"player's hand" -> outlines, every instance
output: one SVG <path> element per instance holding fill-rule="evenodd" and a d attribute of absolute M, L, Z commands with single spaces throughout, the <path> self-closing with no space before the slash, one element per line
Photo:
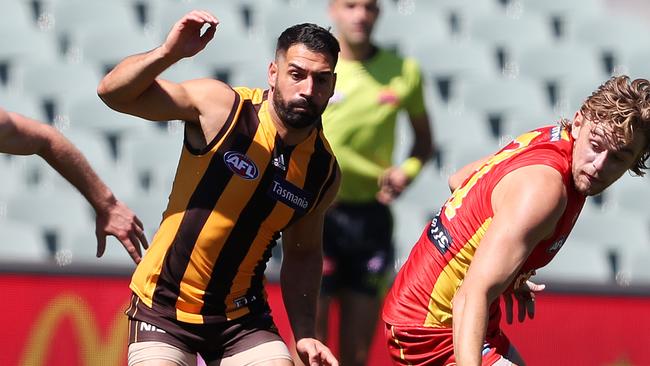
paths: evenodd
<path fill-rule="evenodd" d="M 338 362 L 328 347 L 323 344 L 319 341 L 313 338 L 302 338 L 296 342 L 296 350 L 303 363 L 308 366 L 339 366 Z"/>
<path fill-rule="evenodd" d="M 545 284 L 536 284 L 529 280 L 526 280 L 522 285 L 517 288 L 503 294 L 505 304 L 506 316 L 506 320 L 508 324 L 513 324 L 513 297 L 516 298 L 518 311 L 518 321 L 523 322 L 527 315 L 529 319 L 534 319 L 535 311 L 535 293 L 545 290 Z"/>
<path fill-rule="evenodd" d="M 378 181 L 379 191 L 376 196 L 377 200 L 381 203 L 385 204 L 389 204 L 399 196 L 410 183 L 411 179 L 398 167 L 392 167 L 388 169 L 380 176 Z"/>
<path fill-rule="evenodd" d="M 142 222 L 139 219 L 125 204 L 117 200 L 101 212 L 97 212 L 96 223 L 97 251 L 97 257 L 101 257 L 105 251 L 107 235 L 111 235 L 117 238 L 122 244 L 136 264 L 140 262 L 142 256 L 141 245 L 144 249 L 148 249 L 148 243 L 144 233 Z"/>
<path fill-rule="evenodd" d="M 219 23 L 218 19 L 206 11 L 194 10 L 184 16 L 174 24 L 165 41 L 162 46 L 169 55 L 175 59 L 179 59 L 193 56 L 205 48 L 207 44 L 214 36 L 216 28 Z M 209 24 L 209 28 L 201 36 L 201 29 L 205 24 Z"/>

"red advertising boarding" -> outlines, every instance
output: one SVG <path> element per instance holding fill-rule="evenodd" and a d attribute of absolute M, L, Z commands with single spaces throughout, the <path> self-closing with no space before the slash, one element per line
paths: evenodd
<path fill-rule="evenodd" d="M 129 299 L 128 278 L 117 276 L 60 276 L 0 273 L 0 288 L 3 292 L 0 307 L 3 319 L 0 335 L 1 344 L 0 365 L 35 366 L 112 366 L 125 365 L 127 329 L 123 312 Z M 504 328 L 529 365 L 650 366 L 650 296 L 620 296 L 582 295 L 549 292 L 538 297 L 536 318 L 532 321 L 527 320 L 523 326 L 517 324 Z M 279 285 L 271 284 L 268 289 L 275 320 L 284 338 L 290 340 L 290 332 L 287 318 L 282 305 Z M 368 365 L 376 366 L 390 365 L 383 343 L 383 334 L 377 331 Z M 336 316 L 333 316 L 330 334 L 336 335 Z"/>

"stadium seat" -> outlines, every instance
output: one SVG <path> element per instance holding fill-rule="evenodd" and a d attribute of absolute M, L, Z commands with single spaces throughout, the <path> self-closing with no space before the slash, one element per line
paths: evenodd
<path fill-rule="evenodd" d="M 616 67 L 624 63 L 625 59 L 625 55 L 648 46 L 646 41 L 640 35 L 648 33 L 650 27 L 639 20 L 631 17 L 619 17 L 608 15 L 604 15 L 599 17 L 588 17 L 580 18 L 580 21 L 575 23 L 569 31 L 569 36 L 574 42 L 593 47 L 599 51 L 609 73 L 615 71 Z"/>
<path fill-rule="evenodd" d="M 126 57 L 135 54 L 145 52 L 151 50 L 160 45 L 160 41 L 152 35 L 145 34 L 143 30 L 137 29 L 117 27 L 113 24 L 83 28 L 73 34 L 72 44 L 79 49 L 81 62 L 92 65 L 102 74 L 113 68 L 117 63 Z"/>
<path fill-rule="evenodd" d="M 474 18 L 491 14 L 497 14 L 506 11 L 498 0 L 397 0 L 393 11 L 404 13 L 436 14 L 436 16 L 443 20 L 445 26 L 453 38 L 465 38 L 467 31 L 467 26 Z M 416 33 L 423 33 L 419 31 Z"/>
<path fill-rule="evenodd" d="M 146 194 L 142 194 L 131 197 L 126 202 L 129 207 L 133 210 L 143 223 L 146 236 L 150 243 L 153 239 L 154 235 L 158 229 L 162 220 L 163 214 L 167 206 L 169 192 L 171 191 L 171 187 L 166 190 L 161 190 L 151 191 Z"/>
<path fill-rule="evenodd" d="M 429 211 L 421 205 L 413 205 L 403 200 L 397 200 L 392 206 L 392 210 L 394 219 L 393 228 L 393 238 L 395 245 L 395 268 L 397 271 L 406 260 L 413 246 L 420 236 L 425 227 L 434 213 Z"/>
<path fill-rule="evenodd" d="M 76 231 L 81 227 L 93 227 L 94 214 L 91 208 L 84 200 L 81 195 L 72 188 L 66 189 L 49 190 L 45 189 L 33 192 L 23 192 L 10 197 L 7 201 L 7 218 L 12 220 L 26 222 L 36 225 L 42 234 L 53 237 L 55 245 L 49 248 L 57 249 L 68 233 Z"/>
<path fill-rule="evenodd" d="M 549 102 L 555 105 L 563 84 L 573 81 L 590 82 L 597 85 L 608 77 L 608 73 L 600 62 L 599 55 L 594 49 L 569 42 L 549 45 L 527 45 L 516 50 L 513 54 L 513 61 L 518 67 L 519 75 L 539 81 L 541 87 L 548 87 L 549 93 Z"/>
<path fill-rule="evenodd" d="M 47 263 L 49 256 L 45 240 L 39 231 L 39 227 L 25 222 L 13 221 L 0 218 L 0 266 L 4 263 Z"/>
<path fill-rule="evenodd" d="M 97 86 L 101 75 L 89 66 L 84 64 L 77 64 L 57 62 L 55 63 L 39 63 L 24 63 L 20 65 L 15 83 L 16 90 L 36 96 L 44 103 L 51 103 L 52 109 L 48 115 L 53 120 L 66 120 L 68 112 L 65 109 L 65 99 L 81 95 L 95 95 Z"/>
<path fill-rule="evenodd" d="M 458 107 L 458 109 L 453 105 L 438 105 L 434 103 L 428 103 L 434 125 L 433 133 L 439 155 L 440 163 L 446 174 L 450 174 L 469 163 L 498 150 L 498 142 L 491 134 L 488 120 L 485 115 L 470 108 Z"/>
<path fill-rule="evenodd" d="M 53 62 L 57 60 L 58 56 L 58 52 L 56 40 L 51 34 L 39 31 L 34 28 L 28 28 L 22 29 L 6 24 L 0 23 L 0 67 L 4 69 L 4 75 L 0 72 L 0 88 L 2 83 L 8 88 L 15 84 L 14 80 L 17 76 L 15 71 L 22 65 L 37 60 L 41 62 Z"/>
<path fill-rule="evenodd" d="M 65 109 L 68 113 L 70 129 L 95 133 L 103 137 L 115 136 L 119 137 L 127 133 L 145 133 L 149 130 L 153 130 L 153 123 L 133 116 L 115 111 L 106 106 L 96 94 L 89 94 L 73 96 L 65 100 Z"/>
<path fill-rule="evenodd" d="M 510 140 L 524 133 L 540 127 L 559 124 L 562 118 L 567 118 L 572 119 L 573 115 L 565 115 L 558 112 L 545 111 L 540 113 L 527 113 L 513 114 L 505 116 L 501 124 L 502 141 L 506 140 Z"/>
<path fill-rule="evenodd" d="M 566 37 L 567 29 L 575 22 L 580 20 L 581 18 L 599 16 L 606 13 L 605 1 L 599 0 L 575 0 L 571 1 L 559 0 L 547 0 L 543 1 L 533 0 L 518 0 L 521 4 L 523 11 L 531 13 L 537 13 L 542 15 L 550 21 L 556 28 L 556 37 L 562 39 Z"/>
<path fill-rule="evenodd" d="M 6 209 L 6 199 L 16 193 L 24 189 L 24 183 L 22 179 L 22 176 L 18 170 L 14 168 L 15 165 L 13 159 L 9 159 L 10 157 L 4 154 L 0 153 L 0 170 L 2 173 L 2 180 L 0 180 L 0 219 L 1 221 L 4 214 L 4 206 Z"/>
<path fill-rule="evenodd" d="M 138 189 L 169 192 L 171 188 L 170 174 L 172 176 L 176 169 L 181 153 L 183 142 L 182 128 L 178 133 L 170 133 L 162 132 L 144 135 L 138 134 L 131 134 L 124 137 L 120 149 L 120 162 L 128 166 L 132 167 L 140 182 Z"/>
<path fill-rule="evenodd" d="M 0 23 L 3 27 L 12 28 L 19 31 L 30 30 L 36 30 L 34 15 L 32 11 L 30 2 L 22 0 L 6 0 L 1 2 L 0 3 Z"/>
<path fill-rule="evenodd" d="M 556 107 L 566 113 L 568 117 L 572 118 L 574 113 L 579 110 L 582 105 L 591 94 L 603 83 L 607 81 L 607 77 L 599 81 L 591 80 L 569 80 L 562 84 L 560 90 L 558 104 Z"/>
<path fill-rule="evenodd" d="M 250 60 L 233 68 L 232 73 L 228 83 L 234 87 L 243 86 L 253 88 L 269 89 L 268 74 L 269 64 L 274 60 L 270 57 L 268 58 L 259 58 Z"/>
<path fill-rule="evenodd" d="M 513 78 L 501 78 L 468 81 L 460 85 L 457 102 L 462 103 L 465 107 L 483 114 L 489 121 L 493 136 L 497 136 L 501 133 L 500 121 L 509 115 L 521 115 L 526 113 L 537 114 L 553 111 L 541 86 L 532 80 L 523 77 Z"/>
<path fill-rule="evenodd" d="M 642 250 L 635 250 L 624 253 L 620 271 L 619 280 L 624 285 L 650 286 L 650 249 L 647 248 Z"/>
<path fill-rule="evenodd" d="M 243 12 L 240 6 L 231 2 L 216 2 L 208 0 L 190 0 L 186 1 L 170 0 L 146 0 L 146 4 L 148 8 L 150 16 L 147 27 L 151 33 L 155 35 L 158 42 L 163 42 L 174 24 L 184 15 L 192 10 L 199 9 L 211 12 L 220 21 L 212 46 L 217 46 L 216 41 L 225 36 L 235 34 L 246 35 L 247 31 L 244 22 Z"/>
<path fill-rule="evenodd" d="M 532 44 L 539 45 L 552 43 L 553 38 L 551 28 L 541 15 L 524 13 L 517 15 L 510 15 L 506 14 L 488 15 L 478 17 L 472 20 L 468 27 L 468 34 L 472 40 L 480 41 L 484 42 L 492 47 L 499 62 L 500 66 L 504 67 L 511 63 L 513 50 L 520 48 L 524 45 Z"/>
<path fill-rule="evenodd" d="M 69 48 L 74 42 L 75 34 L 84 32 L 95 27 L 105 28 L 110 27 L 136 31 L 140 28 L 134 3 L 125 0 L 92 2 L 81 0 L 42 0 L 43 8 L 41 18 L 49 19 L 48 24 L 58 37 L 61 44 L 61 49 L 71 57 L 75 57 L 75 49 Z"/>
<path fill-rule="evenodd" d="M 375 26 L 375 30 L 373 36 L 375 41 L 381 46 L 397 50 L 401 53 L 407 55 L 412 55 L 418 47 L 422 47 L 446 40 L 450 38 L 450 32 L 446 24 L 446 20 L 441 17 L 437 13 L 429 12 L 386 11 L 381 13 Z"/>
<path fill-rule="evenodd" d="M 641 250 L 650 248 L 650 229 L 645 219 L 634 215 L 623 215 L 618 211 L 610 210 L 606 208 L 601 209 L 592 205 L 586 205 L 583 210 L 572 232 L 571 237 L 581 241 L 590 243 L 590 245 L 606 248 L 618 255 L 622 250 Z"/>
<path fill-rule="evenodd" d="M 609 284 L 614 282 L 614 269 L 611 264 L 608 251 L 602 247 L 596 246 L 589 242 L 583 242 L 570 237 L 565 243 L 550 263 L 537 271 L 537 275 L 532 280 L 537 283 L 551 282 L 601 284 Z"/>
<path fill-rule="evenodd" d="M 207 65 L 197 62 L 192 59 L 183 59 L 164 71 L 159 77 L 163 79 L 175 82 L 181 82 L 194 79 L 205 78 L 215 78 L 214 71 L 210 69 Z"/>
<path fill-rule="evenodd" d="M 294 25 L 302 23 L 314 23 L 326 28 L 330 27 L 332 24 L 328 16 L 326 7 L 323 5 L 315 5 L 308 8 L 279 6 L 272 5 L 261 8 L 257 7 L 261 11 L 257 11 L 255 15 L 257 28 L 261 40 L 274 49 L 278 36 L 287 28 Z"/>
<path fill-rule="evenodd" d="M 646 47 L 637 49 L 628 53 L 629 54 L 624 55 L 625 58 L 623 68 L 622 66 L 624 72 L 634 79 L 637 78 L 643 78 L 648 79 L 650 76 L 650 65 L 648 61 L 650 58 L 650 47 Z"/>
<path fill-rule="evenodd" d="M 639 177 L 633 176 L 629 173 L 626 173 L 614 184 L 605 191 L 606 198 L 604 203 L 607 209 L 611 209 L 629 215 L 634 215 L 645 219 L 650 226 L 650 213 L 647 202 L 644 198 L 650 196 L 650 184 L 648 184 L 646 177 Z"/>
<path fill-rule="evenodd" d="M 457 84 L 462 81 L 479 78 L 483 79 L 498 76 L 500 72 L 495 57 L 488 46 L 480 42 L 447 40 L 438 42 L 428 41 L 415 44 L 413 55 L 418 61 L 425 75 L 431 79 L 441 100 L 453 99 Z"/>
<path fill-rule="evenodd" d="M 71 234 L 67 240 L 62 246 L 62 250 L 69 251 L 71 264 L 76 265 L 86 265 L 90 264 L 97 267 L 106 266 L 116 266 L 129 268 L 133 268 L 135 264 L 121 243 L 114 236 L 108 236 L 106 242 L 106 250 L 101 258 L 96 258 L 97 244 L 96 237 L 93 228 L 88 228 L 81 228 L 76 232 Z"/>
<path fill-rule="evenodd" d="M 4 91 L 0 89 L 0 107 L 8 111 L 14 112 L 39 121 L 47 121 L 47 116 L 43 106 L 38 99 L 28 94 L 24 94 L 16 92 Z"/>

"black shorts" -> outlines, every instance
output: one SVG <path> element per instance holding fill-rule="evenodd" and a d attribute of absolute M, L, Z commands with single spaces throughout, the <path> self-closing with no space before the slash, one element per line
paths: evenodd
<path fill-rule="evenodd" d="M 127 315 L 129 316 L 129 344 L 139 342 L 155 341 L 172 345 L 186 352 L 200 355 L 207 363 L 237 354 L 264 343 L 275 341 L 283 341 L 279 334 L 277 329 L 269 312 L 258 314 L 251 313 L 239 318 L 216 323 L 202 324 L 194 324 L 182 322 L 156 313 L 141 302 L 137 296 L 133 295 Z"/>
<path fill-rule="evenodd" d="M 332 294 L 341 289 L 346 288 L 373 296 L 377 296 L 386 283 L 387 274 L 393 269 L 394 250 L 392 245 L 393 223 L 392 215 L 388 206 L 375 202 L 370 203 L 358 204 L 337 203 L 326 213 L 324 228 L 324 265 L 322 290 L 324 294 Z"/>

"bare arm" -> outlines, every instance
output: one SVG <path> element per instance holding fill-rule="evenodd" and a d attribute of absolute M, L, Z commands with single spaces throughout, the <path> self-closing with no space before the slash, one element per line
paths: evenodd
<path fill-rule="evenodd" d="M 187 14 L 174 25 L 167 38 L 161 46 L 151 51 L 127 57 L 105 76 L 98 87 L 97 93 L 107 105 L 115 110 L 152 120 L 163 121 L 176 119 L 204 124 L 205 120 L 222 122 L 226 119 L 224 109 L 229 110 L 234 99 L 234 92 L 225 84 L 216 80 L 204 79 L 181 83 L 175 83 L 157 78 L 162 72 L 182 58 L 190 57 L 201 51 L 214 36 L 219 21 L 209 13 L 201 11 L 194 11 Z M 200 32 L 201 27 L 206 24 L 210 26 L 202 36 Z M 203 130 L 212 131 L 215 126 Z"/>
<path fill-rule="evenodd" d="M 309 214 L 298 221 L 283 233 L 283 252 L 284 256 L 281 272 L 281 283 L 283 298 L 294 334 L 296 341 L 297 350 L 305 364 L 311 364 L 317 352 L 307 352 L 314 347 L 321 350 L 321 360 L 329 360 L 323 365 L 337 365 L 336 361 L 327 348 L 315 339 L 315 317 L 322 273 L 322 244 L 324 216 L 327 209 L 333 201 L 338 191 L 340 176 L 340 172 L 337 172 L 336 182 L 332 185 L 317 208 Z"/>
<path fill-rule="evenodd" d="M 523 264 L 537 244 L 552 233 L 566 206 L 566 192 L 560 174 L 555 170 L 546 166 L 530 166 L 518 169 L 507 175 L 497 185 L 492 194 L 494 217 L 474 256 L 468 271 L 453 300 L 453 324 L 454 350 L 458 366 L 481 365 L 481 349 L 485 338 L 490 304 L 508 287 Z"/>
<path fill-rule="evenodd" d="M 417 159 L 414 163 L 425 164 L 430 158 L 434 151 L 432 140 L 431 126 L 426 111 L 423 115 L 415 117 L 409 115 L 409 119 L 413 130 L 414 140 L 408 160 Z M 394 166 L 385 171 L 380 178 L 379 183 L 380 190 L 377 195 L 377 199 L 381 202 L 387 204 L 391 202 L 399 196 L 415 177 L 416 173 L 408 171 L 409 169 L 403 166 Z"/>
<path fill-rule="evenodd" d="M 50 126 L 15 113 L 8 113 L 0 108 L 0 152 L 21 155 L 39 155 L 77 189 L 93 207 L 97 215 L 97 223 L 96 232 L 98 240 L 98 257 L 104 252 L 106 235 L 114 235 L 121 241 L 135 262 L 139 262 L 141 257 L 140 243 L 147 249 L 148 245 L 142 229 L 142 224 L 132 211 L 121 202 L 115 198 L 112 192 L 95 173 L 80 151 L 55 129 Z"/>

